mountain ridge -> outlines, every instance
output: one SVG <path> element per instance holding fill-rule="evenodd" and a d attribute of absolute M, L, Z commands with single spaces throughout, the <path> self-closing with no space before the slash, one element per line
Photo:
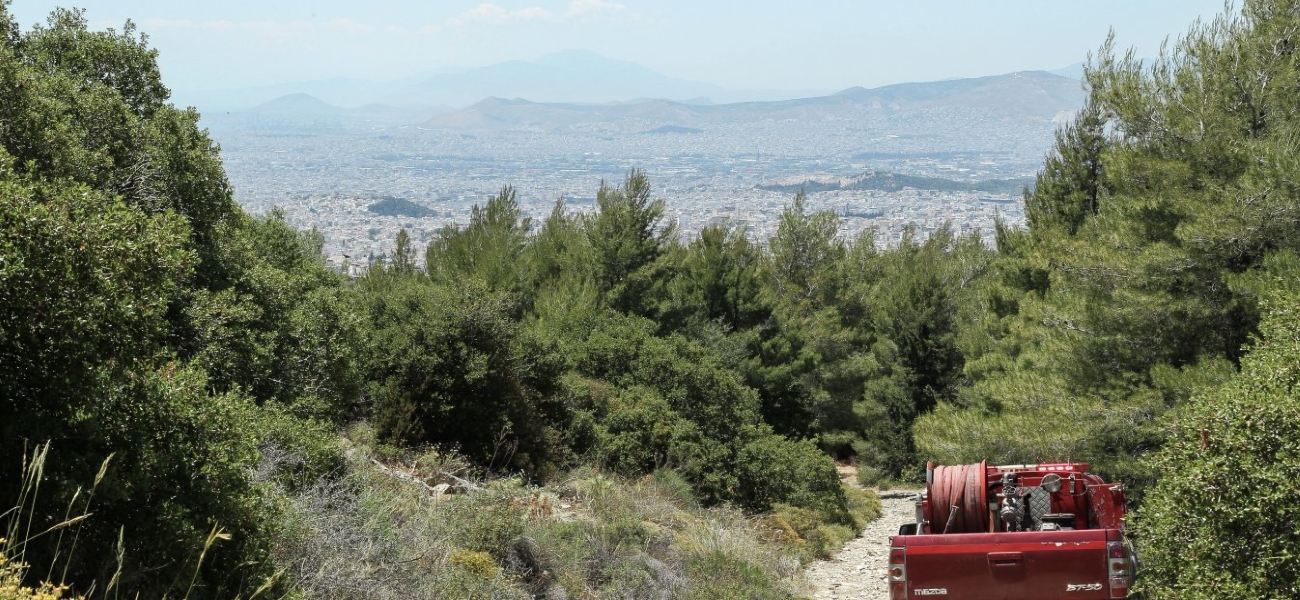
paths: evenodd
<path fill-rule="evenodd" d="M 391 80 L 369 80 L 343 77 L 232 89 L 178 91 L 173 95 L 178 104 L 195 106 L 205 111 L 244 111 L 285 95 L 306 93 L 330 104 L 347 107 L 383 103 L 405 109 L 421 109 L 432 106 L 464 107 L 487 97 L 523 97 L 546 102 L 615 102 L 638 98 L 672 98 L 678 100 L 733 102 L 744 100 L 772 100 L 826 92 L 822 90 L 788 90 L 736 89 L 666 75 L 638 63 L 611 58 L 585 50 L 566 50 L 545 55 L 533 60 L 510 60 L 467 69 L 444 69 Z"/>
<path fill-rule="evenodd" d="M 1037 70 L 976 78 L 930 82 L 893 84 L 872 89 L 854 87 L 827 95 L 768 102 L 746 102 L 704 105 L 657 99 L 634 103 L 605 103 L 541 102 L 520 98 L 487 97 L 461 110 L 440 114 L 421 124 L 429 128 L 460 130 L 494 130 L 557 131 L 584 125 L 598 124 L 639 131 L 667 125 L 704 130 L 726 121 L 772 119 L 817 121 L 884 115 L 903 118 L 920 113 L 961 113 L 963 118 L 977 116 L 1000 119 L 1057 122 L 1082 106 L 1083 90 L 1079 81 Z"/>
<path fill-rule="evenodd" d="M 525 98 L 535 102 L 589 104 L 617 103 L 636 104 L 649 99 L 664 99 L 691 105 L 715 105 L 777 101 L 859 94 L 869 90 L 861 86 L 838 90 L 742 90 L 669 76 L 637 63 L 612 58 L 584 50 L 565 50 L 530 60 L 511 60 L 468 69 L 442 69 L 397 79 L 380 81 L 341 77 L 236 89 L 175 92 L 177 105 L 194 105 L 206 112 L 255 112 L 260 106 L 286 96 L 305 94 L 339 108 L 382 105 L 405 111 L 426 111 L 436 107 L 439 112 L 468 107 L 488 97 Z M 1004 75 L 926 82 L 904 82 L 870 88 L 879 92 L 921 84 L 940 86 L 1005 76 Z M 1070 79 L 1073 66 L 1053 71 L 1019 71 L 1025 74 L 1052 74 Z"/>

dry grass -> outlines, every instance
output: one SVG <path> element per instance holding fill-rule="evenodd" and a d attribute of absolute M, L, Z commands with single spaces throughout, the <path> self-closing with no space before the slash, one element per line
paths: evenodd
<path fill-rule="evenodd" d="M 303 598 L 549 598 L 787 598 L 799 585 L 802 552 L 797 546 L 766 538 L 763 523 L 730 508 L 701 509 L 691 498 L 688 485 L 674 472 L 662 472 L 631 482 L 586 469 L 572 471 L 547 488 L 528 486 L 515 479 L 475 479 L 456 455 L 375 450 L 364 428 L 352 431 L 347 474 L 283 495 L 285 518 L 275 541 L 274 559 L 287 570 L 285 576 Z"/>
<path fill-rule="evenodd" d="M 467 462 L 453 453 L 413 453 L 374 446 L 364 425 L 349 434 L 345 472 L 276 493 L 280 518 L 273 534 L 273 560 L 283 569 L 252 596 L 269 591 L 276 580 L 287 585 L 294 597 L 327 599 L 604 598 L 787 598 L 801 586 L 801 563 L 809 557 L 808 545 L 792 527 L 788 535 L 772 536 L 772 517 L 752 518 L 732 508 L 702 508 L 694 501 L 689 484 L 672 470 L 629 481 L 585 468 L 572 471 L 547 488 L 529 486 L 516 479 L 475 478 Z M 23 562 L 24 547 L 33 540 L 54 541 L 56 547 L 76 547 L 80 526 L 92 516 L 90 508 L 103 471 L 87 492 L 75 494 L 62 522 L 40 531 L 32 530 L 31 509 L 38 502 L 47 446 L 36 449 L 25 463 L 23 492 L 15 507 L 2 514 L 5 535 L 0 538 L 0 598 L 53 600 L 73 597 L 72 586 L 58 578 L 59 565 L 51 565 L 37 584 L 23 584 L 32 572 Z M 84 597 L 107 598 L 121 595 L 115 574 L 105 585 L 87 584 Z M 196 574 L 209 548 L 230 537 L 214 524 L 195 567 Z M 298 461 L 291 453 L 263 451 L 266 463 Z M 273 474 L 281 465 L 264 463 L 256 472 Z"/>

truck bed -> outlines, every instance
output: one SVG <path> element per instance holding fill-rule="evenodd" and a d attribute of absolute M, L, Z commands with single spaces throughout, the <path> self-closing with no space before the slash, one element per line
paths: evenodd
<path fill-rule="evenodd" d="M 1110 598 L 1108 551 L 1108 542 L 1120 540 L 1120 531 L 1113 529 L 894 536 L 890 546 L 905 550 L 906 598 L 948 597 L 975 600 L 1005 600 L 1066 598 L 1085 600 Z"/>

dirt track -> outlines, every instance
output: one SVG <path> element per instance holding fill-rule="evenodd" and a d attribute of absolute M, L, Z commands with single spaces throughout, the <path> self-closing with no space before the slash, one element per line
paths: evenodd
<path fill-rule="evenodd" d="M 897 533 L 899 525 L 915 521 L 914 497 L 917 490 L 892 490 L 880 493 L 882 504 L 882 517 L 868 525 L 859 537 L 852 540 L 831 560 L 814 562 L 805 569 L 805 576 L 809 585 L 808 596 L 816 600 L 887 600 L 888 594 L 885 576 L 888 560 L 888 537 Z"/>

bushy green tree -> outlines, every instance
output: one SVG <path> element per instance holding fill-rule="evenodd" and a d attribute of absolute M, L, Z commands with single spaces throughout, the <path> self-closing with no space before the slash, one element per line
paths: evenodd
<path fill-rule="evenodd" d="M 776 233 L 768 244 L 771 255 L 770 276 L 777 296 L 785 305 L 801 307 L 802 313 L 833 304 L 840 286 L 838 266 L 845 255 L 845 245 L 837 236 L 840 223 L 836 215 L 828 211 L 819 211 L 808 215 L 806 209 L 806 195 L 801 190 L 785 209 L 779 219 Z"/>
<path fill-rule="evenodd" d="M 320 235 L 295 233 L 279 217 L 251 220 L 234 203 L 213 142 L 197 125 L 198 114 L 171 107 L 158 75 L 155 53 L 129 22 L 121 31 L 91 32 L 81 11 L 56 10 L 45 25 L 21 32 L 0 3 L 0 217 L 0 453 L 0 499 L 19 498 L 21 461 L 36 444 L 50 442 L 42 490 L 20 515 L 35 530 L 55 524 L 74 510 L 89 510 L 72 551 L 51 536 L 27 545 L 27 560 L 65 567 L 71 583 L 102 590 L 117 568 L 115 546 L 123 539 L 119 591 L 149 597 L 183 594 L 193 580 L 192 597 L 225 597 L 251 593 L 273 573 L 262 536 L 273 509 L 249 476 L 269 435 L 304 441 L 298 417 L 268 421 L 257 405 L 275 400 L 323 423 L 334 423 L 354 400 L 359 386 L 351 360 L 352 328 L 333 300 L 342 282 L 320 264 Z M 91 506 L 78 490 L 95 482 L 99 467 L 112 455 Z M 202 555 L 214 527 L 227 535 Z"/>
<path fill-rule="evenodd" d="M 1300 544 L 1294 528 L 1300 512 L 1295 501 L 1300 480 L 1300 370 L 1294 358 L 1300 353 L 1300 305 L 1293 286 L 1287 292 L 1274 294 L 1268 304 L 1259 342 L 1243 360 L 1241 372 L 1220 388 L 1192 398 L 1170 429 L 1170 439 L 1149 462 L 1162 475 L 1147 497 L 1134 529 L 1143 561 L 1143 585 L 1154 598 L 1283 598 L 1300 594 Z"/>
<path fill-rule="evenodd" d="M 781 434 L 793 437 L 814 436 L 832 429 L 856 429 L 855 424 L 841 422 L 853 416 L 843 408 L 860 396 L 862 377 L 853 372 L 844 377 L 831 371 L 833 363 L 843 365 L 861 349 L 861 339 L 854 330 L 845 328 L 836 304 L 841 283 L 840 261 L 845 257 L 845 246 L 837 237 L 839 218 L 826 210 L 809 214 L 805 208 L 806 197 L 801 191 L 783 211 L 774 237 L 769 241 L 762 273 L 773 313 L 759 328 L 743 370 L 746 382 L 761 392 L 763 417 Z"/>
<path fill-rule="evenodd" d="M 10 17 L 3 17 L 9 32 L 0 51 L 0 84 L 5 88 L 5 101 L 0 109 L 0 146 L 5 148 L 14 171 L 47 178 L 73 181 L 111 193 L 150 214 L 172 211 L 185 218 L 191 231 L 189 243 L 197 252 L 202 266 L 194 275 L 201 283 L 221 278 L 223 272 L 217 249 L 218 229 L 238 211 L 212 141 L 197 125 L 198 113 L 179 110 L 166 103 L 170 93 L 162 83 L 156 63 L 157 54 L 129 21 L 120 31 L 90 32 L 82 11 L 56 9 L 45 24 L 19 35 Z"/>
<path fill-rule="evenodd" d="M 521 332 L 512 315 L 515 311 L 508 296 L 491 292 L 478 280 L 439 285 L 413 276 L 395 278 L 381 274 L 362 282 L 362 306 L 371 327 L 367 365 L 368 392 L 379 436 L 389 442 L 412 446 L 432 444 L 453 447 L 489 468 L 526 470 L 533 474 L 546 472 L 557 457 L 548 404 L 553 398 L 550 387 L 558 372 L 546 343 Z"/>
<path fill-rule="evenodd" d="M 563 278 L 581 279 L 594 275 L 592 250 L 585 232 L 583 215 L 575 213 L 568 208 L 562 197 L 556 201 L 550 214 L 542 221 L 536 234 L 529 241 L 524 253 L 524 259 L 528 264 L 525 270 L 529 277 L 530 294 Z"/>
<path fill-rule="evenodd" d="M 1090 97 L 1075 119 L 1057 132 L 1054 152 L 1048 155 L 1032 190 L 1025 193 L 1026 218 L 1031 232 L 1042 239 L 1054 235 L 1074 235 L 1085 220 L 1098 214 L 1101 202 L 1106 190 L 1103 156 L 1108 140 L 1105 130 L 1107 122 L 1103 117 L 1099 103 Z"/>
<path fill-rule="evenodd" d="M 193 252 L 185 249 L 185 221 L 172 214 L 150 215 L 80 184 L 31 183 L 0 170 L 0 366 L 0 453 L 7 476 L 0 478 L 0 498 L 19 498 L 21 461 L 38 444 L 50 441 L 53 449 L 46 464 L 43 494 L 20 517 L 38 531 L 63 520 L 80 487 L 91 485 L 103 460 L 113 455 L 74 554 L 59 556 L 72 582 L 105 584 L 116 568 L 114 548 L 120 531 L 130 530 L 121 582 L 123 588 L 154 596 L 176 589 L 181 572 L 193 573 L 207 533 L 217 524 L 240 536 L 236 544 L 214 549 L 202 571 L 202 588 L 215 595 L 257 585 L 269 573 L 257 535 L 264 523 L 246 471 L 256 456 L 255 441 L 247 432 L 248 405 L 238 395 L 209 397 L 203 372 L 178 366 L 167 358 L 168 307 L 195 262 Z M 27 547 L 27 558 L 35 564 L 55 564 L 55 548 L 39 542 Z"/>
<path fill-rule="evenodd" d="M 761 248 L 748 240 L 743 229 L 712 226 L 702 230 L 697 238 L 672 258 L 678 266 L 669 285 L 669 295 L 658 319 L 668 328 L 681 330 L 699 327 L 707 323 L 716 323 L 726 332 L 744 331 L 758 326 L 771 314 L 770 301 L 763 287 Z"/>
<path fill-rule="evenodd" d="M 412 244 L 409 232 L 403 227 L 398 232 L 395 239 L 395 248 L 390 262 L 380 266 L 402 275 L 409 275 L 415 272 L 416 267 L 415 250 Z"/>
<path fill-rule="evenodd" d="M 319 415 L 339 423 L 357 401 L 361 386 L 356 345 L 360 342 L 359 318 L 348 311 L 351 306 L 342 278 L 324 266 L 320 233 L 295 231 L 284 222 L 284 212 L 275 210 L 263 218 L 241 217 L 223 230 L 220 248 L 228 263 L 228 288 L 191 290 L 186 309 L 187 331 L 177 344 L 183 354 L 208 371 L 213 386 L 219 390 L 241 389 L 260 402 L 275 401 L 285 404 L 319 403 Z"/>
<path fill-rule="evenodd" d="M 569 378 L 563 400 L 576 417 L 572 423 L 586 430 L 588 452 L 603 464 L 626 474 L 642 473 L 658 468 L 670 468 L 682 473 L 705 503 L 734 502 L 753 510 L 768 510 L 773 502 L 796 503 L 813 497 L 830 516 L 843 516 L 847 510 L 843 493 L 837 486 L 824 486 L 825 480 L 837 481 L 833 464 L 826 455 L 774 434 L 762 418 L 758 394 L 723 364 L 710 349 L 682 335 L 658 336 L 655 322 L 605 309 L 570 315 L 579 319 L 559 329 L 569 339 L 558 342 L 578 378 Z M 745 462 L 758 454 L 768 461 L 766 470 Z"/>
<path fill-rule="evenodd" d="M 514 188 L 506 186 L 482 207 L 476 205 L 472 208 L 469 224 L 463 229 L 452 227 L 444 228 L 429 245 L 426 252 L 426 268 L 431 277 L 440 281 L 452 281 L 468 275 L 478 277 L 495 291 L 519 292 L 528 278 L 521 270 L 523 253 L 532 221 L 521 216 Z"/>
<path fill-rule="evenodd" d="M 976 234 L 957 238 L 948 227 L 936 230 L 923 242 L 910 230 L 898 247 L 879 250 L 870 234 L 847 243 L 837 238 L 840 220 L 831 212 L 808 213 L 801 193 L 783 214 L 771 243 L 766 268 L 768 293 L 775 299 L 771 318 L 757 329 L 750 356 L 744 363 L 745 380 L 762 394 L 764 416 L 779 432 L 792 437 L 815 437 L 823 449 L 843 458 L 853 458 L 896 477 L 919 472 L 912 432 L 913 419 L 932 410 L 939 402 L 955 400 L 964 384 L 960 377 L 964 359 L 958 348 L 958 315 L 963 305 L 974 300 L 975 284 L 986 275 L 993 257 Z"/>
<path fill-rule="evenodd" d="M 1297 89 L 1286 83 L 1300 76 L 1291 57 L 1292 31 L 1300 20 L 1292 2 L 1246 1 L 1239 13 L 1196 25 L 1148 67 L 1130 53 L 1118 56 L 1109 40 L 1086 71 L 1089 100 L 1076 122 L 1062 132 L 1025 206 L 1031 229 L 1025 234 L 999 233 L 1000 258 L 986 281 L 985 313 L 968 313 L 961 339 L 971 386 L 959 394 L 959 401 L 921 419 L 916 432 L 925 453 L 940 457 L 1018 461 L 1085 455 L 1104 472 L 1128 480 L 1138 496 L 1156 475 L 1135 459 L 1159 448 L 1165 439 L 1158 419 L 1185 404 L 1194 391 L 1215 383 L 1239 361 L 1259 321 L 1258 288 L 1250 283 L 1270 271 L 1270 256 L 1297 249 L 1297 189 L 1289 177 L 1295 158 Z M 1075 422 L 1068 430 L 1050 429 L 1052 423 Z"/>
<path fill-rule="evenodd" d="M 871 363 L 880 367 L 872 374 L 853 410 L 860 417 L 860 441 L 854 446 L 860 461 L 894 477 L 919 475 L 926 457 L 917 456 L 913 438 L 913 422 L 933 410 L 942 402 L 956 402 L 964 382 L 961 377 L 964 359 L 957 343 L 960 307 L 977 299 L 968 288 L 984 275 L 993 257 L 976 234 L 957 238 L 948 227 L 942 227 L 921 243 L 908 231 L 897 248 L 876 257 L 878 272 L 853 285 L 854 293 L 876 338 L 870 348 Z"/>
<path fill-rule="evenodd" d="M 586 222 L 586 230 L 595 263 L 597 284 L 608 305 L 619 311 L 645 315 L 653 314 L 652 290 L 666 278 L 661 276 L 660 269 L 664 268 L 659 259 L 667 247 L 676 241 L 676 222 L 665 222 L 663 199 L 652 199 L 649 179 L 643 171 L 632 170 L 619 187 L 602 183 L 596 198 L 596 211 Z"/>

